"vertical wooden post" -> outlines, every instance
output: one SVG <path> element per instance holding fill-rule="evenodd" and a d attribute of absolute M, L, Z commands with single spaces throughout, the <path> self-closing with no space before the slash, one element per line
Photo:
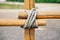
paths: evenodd
<path fill-rule="evenodd" d="M 31 29 L 24 29 L 24 40 L 35 40 L 35 29 L 33 28 L 29 28 Z M 24 0 L 24 6 L 25 10 L 30 10 L 35 7 L 35 3 L 34 5 L 35 1 L 33 0 Z"/>

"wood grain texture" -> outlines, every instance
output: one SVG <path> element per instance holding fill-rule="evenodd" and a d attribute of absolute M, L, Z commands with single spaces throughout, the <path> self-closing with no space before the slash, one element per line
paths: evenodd
<path fill-rule="evenodd" d="M 37 13 L 37 14 L 36 18 L 39 19 L 60 19 L 60 12 L 40 12 L 42 13 Z M 28 16 L 29 15 L 25 12 L 19 12 L 18 15 L 19 18 L 22 19 L 26 19 Z"/>

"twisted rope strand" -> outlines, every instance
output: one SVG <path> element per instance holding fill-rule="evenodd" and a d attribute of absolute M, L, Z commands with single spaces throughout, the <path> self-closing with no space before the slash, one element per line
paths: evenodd
<path fill-rule="evenodd" d="M 37 28 L 36 21 L 36 9 L 34 7 L 32 10 L 27 13 L 29 13 L 28 16 L 27 21 L 24 27 L 22 28 L 26 29 L 30 29 L 32 25 L 33 28 Z"/>

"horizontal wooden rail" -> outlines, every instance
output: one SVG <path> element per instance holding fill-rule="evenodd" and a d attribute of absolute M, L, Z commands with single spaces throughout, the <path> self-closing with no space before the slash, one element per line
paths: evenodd
<path fill-rule="evenodd" d="M 39 12 L 41 13 L 37 13 L 37 17 L 35 18 L 40 19 L 60 19 L 60 12 Z M 25 12 L 19 12 L 18 15 L 18 17 L 22 19 L 26 19 L 28 16 L 29 15 Z"/>
<path fill-rule="evenodd" d="M 26 22 L 26 19 L 0 19 L 0 26 L 24 26 Z M 37 19 L 36 22 L 38 25 L 39 26 L 45 26 L 46 24 L 46 23 L 45 19 Z"/>

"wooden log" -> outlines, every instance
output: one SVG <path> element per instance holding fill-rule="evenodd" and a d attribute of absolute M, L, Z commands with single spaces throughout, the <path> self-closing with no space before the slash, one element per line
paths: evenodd
<path fill-rule="evenodd" d="M 0 26 L 24 26 L 26 22 L 26 19 L 0 19 Z M 46 23 L 45 19 L 37 19 L 36 22 L 38 25 L 39 26 L 45 26 L 46 24 Z"/>
<path fill-rule="evenodd" d="M 37 17 L 35 18 L 40 19 L 60 19 L 60 12 L 39 12 L 41 13 L 37 13 Z M 18 15 L 18 17 L 22 19 L 26 19 L 28 16 L 29 15 L 25 12 L 19 12 Z"/>
<path fill-rule="evenodd" d="M 25 29 L 24 32 L 24 40 L 35 40 L 35 28 L 31 28 L 29 29 Z M 25 10 L 30 10 L 35 7 L 35 0 L 24 0 L 24 6 Z"/>

